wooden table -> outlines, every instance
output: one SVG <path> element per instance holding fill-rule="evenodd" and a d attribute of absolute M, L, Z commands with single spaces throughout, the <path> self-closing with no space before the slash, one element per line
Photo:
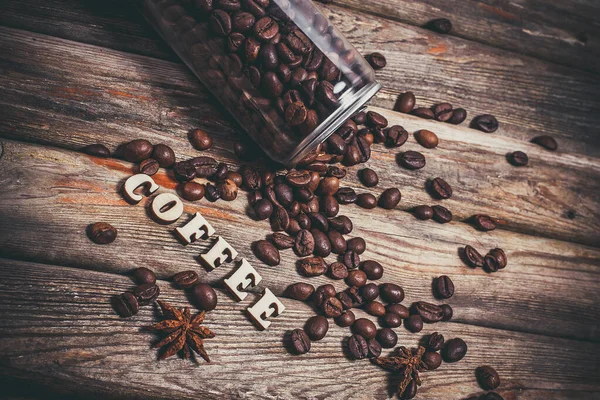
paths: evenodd
<path fill-rule="evenodd" d="M 364 236 L 369 247 L 363 258 L 375 259 L 385 265 L 385 280 L 400 283 L 408 295 L 404 303 L 432 299 L 430 280 L 444 273 L 454 280 L 457 292 L 449 301 L 456 316 L 449 322 L 426 326 L 422 334 L 439 331 L 447 338 L 462 336 L 470 347 L 464 360 L 424 375 L 420 399 L 459 399 L 483 392 L 476 383 L 473 369 L 486 363 L 497 368 L 503 380 L 498 392 L 506 399 L 600 398 L 600 205 L 600 26 L 598 1 L 490 0 L 338 0 L 320 7 L 362 52 L 381 51 L 389 65 L 377 74 L 384 87 L 371 107 L 408 130 L 429 129 L 437 133 L 442 143 L 435 150 L 424 150 L 411 138 L 403 148 L 424 151 L 428 167 L 414 173 L 400 168 L 393 162 L 398 150 L 377 145 L 368 166 L 379 172 L 381 184 L 367 190 L 356 179 L 357 166 L 349 169 L 346 185 L 377 194 L 387 187 L 400 187 L 403 197 L 397 210 L 366 210 L 344 205 L 342 213 L 354 219 L 354 235 Z M 190 127 L 211 131 L 216 146 L 207 153 L 230 165 L 239 165 L 231 150 L 240 129 L 133 9 L 115 0 L 96 3 L 71 0 L 4 0 L 0 6 L 0 327 L 0 394 L 10 399 L 67 398 L 385 398 L 392 395 L 397 380 L 367 361 L 351 361 L 342 348 L 349 331 L 333 324 L 327 337 L 301 358 L 285 351 L 285 333 L 302 325 L 314 312 L 302 302 L 281 298 L 287 309 L 266 332 L 257 331 L 243 313 L 257 295 L 237 304 L 219 288 L 220 305 L 206 320 L 218 336 L 206 344 L 213 363 L 197 365 L 175 357 L 159 362 L 149 346 L 154 337 L 140 329 L 157 318 L 150 306 L 131 319 L 118 318 L 110 305 L 110 297 L 133 286 L 126 272 L 140 265 L 157 271 L 164 300 L 184 306 L 187 298 L 166 281 L 184 268 L 198 270 L 202 280 L 220 287 L 229 267 L 208 273 L 197 264 L 195 256 L 209 247 L 210 241 L 184 247 L 172 236 L 172 226 L 159 226 L 148 217 L 144 205 L 128 206 L 116 189 L 136 168 L 128 162 L 86 156 L 77 149 L 98 141 L 112 148 L 135 137 L 170 145 L 179 159 L 198 155 L 185 138 Z M 251 253 L 250 244 L 269 235 L 268 223 L 251 220 L 246 214 L 247 203 L 244 195 L 234 202 L 184 204 L 186 214 L 200 211 L 223 237 L 257 268 L 264 280 L 256 292 L 267 286 L 278 296 L 292 282 L 332 283 L 327 277 L 304 279 L 295 272 L 295 255 L 283 251 L 281 267 L 262 265 Z M 398 93 L 412 89 L 422 106 L 445 100 L 467 109 L 470 116 L 488 112 L 497 116 L 502 126 L 494 135 L 390 112 Z M 454 197 L 442 203 L 454 212 L 454 221 L 446 225 L 417 220 L 407 211 L 415 205 L 437 203 L 423 189 L 425 180 L 441 175 L 454 187 Z M 484 252 L 497 246 L 507 250 L 508 268 L 492 275 L 466 267 L 458 258 L 458 249 L 468 243 Z M 109 246 L 94 245 L 84 235 L 87 224 L 105 220 L 120 229 L 117 241 Z M 465 221 L 475 213 L 487 213 L 504 221 L 499 230 L 481 234 Z M 436 16 L 452 18 L 455 27 L 450 35 L 437 34 L 418 27 Z M 560 150 L 552 153 L 528 142 L 541 133 L 555 136 Z M 524 150 L 530 157 L 529 167 L 514 168 L 505 161 L 506 152 Z M 396 328 L 401 345 L 416 346 L 421 336 Z M 162 170 L 154 178 L 169 193 L 176 184 Z"/>

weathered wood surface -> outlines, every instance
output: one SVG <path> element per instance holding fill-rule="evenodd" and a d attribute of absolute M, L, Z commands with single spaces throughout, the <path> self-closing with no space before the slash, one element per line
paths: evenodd
<path fill-rule="evenodd" d="M 452 36 L 439 35 L 424 29 L 333 5 L 323 5 L 323 10 L 357 48 L 364 53 L 380 51 L 388 58 L 388 66 L 377 74 L 384 87 L 372 104 L 391 109 L 398 94 L 407 90 L 415 91 L 420 105 L 429 106 L 437 102 L 446 101 L 467 109 L 470 118 L 478 114 L 491 113 L 497 116 L 502 125 L 497 134 L 527 140 L 542 133 L 552 134 L 560 140 L 562 149 L 598 156 L 600 152 L 598 129 L 600 117 L 594 110 L 600 109 L 600 78 L 596 75 L 534 59 Z M 70 0 L 44 3 L 42 11 L 50 17 L 43 22 L 28 13 L 19 2 L 16 6 L 11 0 L 8 14 L 0 22 L 10 26 L 21 26 L 34 31 L 65 37 L 69 39 L 174 60 L 160 38 L 149 30 L 143 18 L 131 19 L 132 10 L 122 12 L 127 16 L 111 17 L 109 11 Z M 174 67 L 164 63 L 144 61 L 145 69 L 157 73 Z M 20 36 L 18 31 L 2 31 L 13 40 Z M 79 56 L 78 47 L 62 42 L 73 51 L 72 56 Z M 53 49 L 57 44 L 53 41 L 44 45 Z M 26 34 L 23 40 L 29 43 L 31 35 Z M 100 27 L 96 22 L 99 17 L 104 22 Z M 193 76 L 182 66 L 188 77 Z M 66 7 L 73 12 L 62 12 Z M 155 40 L 145 39 L 147 34 Z M 102 29 L 104 24 L 111 29 Z M 62 1 L 69 1 L 68 7 Z M 54 10 L 46 13 L 47 8 Z"/>
<path fill-rule="evenodd" d="M 157 60 L 105 50 L 100 58 L 95 47 L 34 34 L 36 41 L 27 40 L 31 34 L 9 29 L 14 35 L 0 35 L 0 48 L 4 47 L 9 79 L 0 80 L 0 85 L 12 101 L 3 105 L 6 116 L 0 123 L 0 135 L 20 140 L 26 140 L 74 149 L 99 141 L 113 148 L 134 137 L 148 139 L 153 142 L 166 141 L 181 156 L 197 155 L 186 140 L 186 131 L 199 125 L 216 134 L 216 149 L 211 154 L 229 163 L 237 163 L 231 156 L 232 140 L 237 129 L 202 88 L 200 83 L 183 67 Z M 413 138 L 401 149 L 387 149 L 378 145 L 369 165 L 386 177 L 375 192 L 390 186 L 399 186 L 404 195 L 403 210 L 421 204 L 434 202 L 423 189 L 427 179 L 441 176 L 453 186 L 457 194 L 447 203 L 458 219 L 464 220 L 477 213 L 486 213 L 506 220 L 505 228 L 594 245 L 600 242 L 600 214 L 596 195 L 600 190 L 600 168 L 594 158 L 563 152 L 552 153 L 532 144 L 498 134 L 490 135 L 467 128 L 433 122 L 378 109 L 394 123 L 401 124 L 411 132 L 426 128 L 436 131 L 443 142 L 436 150 L 427 151 L 416 144 Z M 408 149 L 423 151 L 429 158 L 429 165 L 419 172 L 407 172 L 395 164 L 394 158 L 397 153 Z M 518 149 L 526 151 L 532 159 L 528 168 L 514 168 L 506 162 L 505 154 Z M 566 214 L 576 211 L 576 219 L 567 219 Z M 46 77 L 43 86 L 36 77 L 40 75 Z M 357 186 L 354 172 L 350 181 Z M 33 55 L 37 64 L 28 62 Z"/>
<path fill-rule="evenodd" d="M 474 231 L 469 225 L 457 222 L 441 226 L 430 221 L 418 221 L 407 212 L 376 209 L 367 213 L 354 206 L 344 206 L 341 212 L 353 219 L 355 228 L 351 236 L 363 236 L 369 249 L 361 258 L 378 260 L 386 268 L 385 280 L 399 283 L 406 289 L 408 302 L 426 299 L 433 302 L 430 285 L 432 279 L 442 274 L 451 275 L 458 291 L 449 303 L 455 308 L 455 322 L 555 336 L 591 340 L 600 340 L 597 278 L 600 271 L 600 249 L 506 231 L 496 231 L 486 234 Z M 187 221 L 189 216 L 169 226 L 158 225 L 147 216 L 147 201 L 134 206 L 129 205 L 118 192 L 118 187 L 134 170 L 133 164 L 111 159 L 101 159 L 63 150 L 5 141 L 4 155 L 0 160 L 0 206 L 4 212 L 0 216 L 0 256 L 116 273 L 125 273 L 138 265 L 154 269 L 163 280 L 188 268 L 196 270 L 205 281 L 219 285 L 232 268 L 223 266 L 208 274 L 197 262 L 197 256 L 208 249 L 212 241 L 203 241 L 184 247 L 174 236 L 172 230 Z M 247 202 L 242 192 L 236 201 L 209 203 L 205 200 L 195 203 L 184 202 L 187 215 L 199 210 L 222 236 L 264 276 L 262 287 L 268 287 L 279 296 L 290 283 L 304 281 L 317 285 L 332 283 L 341 290 L 345 284 L 325 277 L 304 278 L 297 273 L 295 266 L 297 258 L 291 250 L 281 252 L 282 262 L 280 267 L 268 267 L 256 259 L 249 248 L 252 242 L 266 237 L 270 231 L 267 221 L 254 221 L 246 215 Z M 506 249 L 510 266 L 493 276 L 467 267 L 459 260 L 458 249 L 468 243 L 484 252 L 495 247 Z M 111 223 L 119 229 L 118 240 L 109 246 L 94 245 L 85 235 L 86 225 L 100 220 Z M 162 171 L 153 178 L 166 191 L 172 191 L 176 184 Z"/>
<path fill-rule="evenodd" d="M 347 328 L 332 326 L 326 338 L 314 344 L 309 354 L 300 357 L 288 354 L 286 332 L 301 325 L 314 311 L 300 302 L 284 299 L 287 309 L 275 322 L 267 333 L 256 331 L 243 314 L 243 309 L 252 302 L 235 303 L 219 291 L 220 307 L 208 314 L 205 324 L 218 335 L 205 343 L 213 363 L 196 364 L 175 357 L 158 363 L 156 351 L 149 348 L 156 337 L 140 329 L 156 320 L 158 313 L 149 306 L 142 308 L 138 315 L 130 319 L 122 319 L 115 315 L 110 304 L 110 297 L 133 286 L 128 278 L 112 274 L 0 259 L 0 337 L 0 374 L 36 376 L 36 381 L 44 383 L 45 391 L 61 393 L 77 393 L 95 398 L 181 398 L 185 399 L 262 398 L 386 398 L 397 383 L 384 371 L 366 361 L 351 361 L 344 356 L 344 340 L 349 334 Z M 566 393 L 573 398 L 598 398 L 600 394 L 597 357 L 600 344 L 483 328 L 450 322 L 427 326 L 423 334 L 440 331 L 448 338 L 460 336 L 468 343 L 469 351 L 463 360 L 454 364 L 444 364 L 436 371 L 423 374 L 423 385 L 419 393 L 419 399 L 463 398 L 480 392 L 472 370 L 485 363 L 496 366 L 503 379 L 500 393 L 507 399 L 564 398 Z M 185 295 L 161 280 L 162 299 L 178 306 L 186 305 Z M 415 347 L 421 335 L 410 334 L 403 328 L 397 328 L 400 343 Z"/>

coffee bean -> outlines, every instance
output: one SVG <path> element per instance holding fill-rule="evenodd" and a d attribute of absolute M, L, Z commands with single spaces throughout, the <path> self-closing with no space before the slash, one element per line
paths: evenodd
<path fill-rule="evenodd" d="M 378 113 L 373 111 L 369 111 L 366 115 L 367 120 L 366 122 L 367 126 L 385 128 L 388 124 L 388 120 L 382 115 Z"/>
<path fill-rule="evenodd" d="M 327 145 L 328 151 L 334 154 L 341 155 L 345 154 L 347 150 L 347 145 L 340 135 L 339 135 L 335 133 L 329 137 L 327 141 Z"/>
<path fill-rule="evenodd" d="M 134 281 L 138 284 L 142 284 L 147 283 L 152 284 L 156 283 L 156 277 L 155 273 L 151 270 L 145 267 L 140 267 L 135 269 L 134 269 L 132 274 Z"/>
<path fill-rule="evenodd" d="M 226 180 L 219 182 L 216 187 L 220 195 L 220 198 L 226 201 L 232 201 L 236 199 L 238 192 L 238 188 L 236 184 L 231 180 Z"/>
<path fill-rule="evenodd" d="M 433 207 L 432 205 L 433 213 L 433 218 L 436 222 L 444 224 L 450 222 L 452 219 L 452 213 L 446 208 L 442 206 L 438 205 L 434 205 Z"/>
<path fill-rule="evenodd" d="M 247 12 L 238 12 L 233 15 L 232 22 L 232 30 L 240 32 L 244 32 L 250 29 L 254 25 L 255 21 L 255 17 L 251 13 Z"/>
<path fill-rule="evenodd" d="M 466 355 L 467 351 L 467 345 L 462 339 L 458 338 L 454 338 L 446 342 L 443 353 L 444 361 L 449 362 L 455 362 L 459 361 Z"/>
<path fill-rule="evenodd" d="M 422 205 L 413 208 L 412 211 L 415 216 L 416 217 L 421 220 L 428 220 L 432 218 L 433 216 L 433 208 L 427 205 Z"/>
<path fill-rule="evenodd" d="M 330 284 L 326 284 L 318 287 L 315 292 L 313 296 L 313 300 L 316 307 L 321 307 L 325 301 L 327 299 L 336 295 L 336 291 L 334 286 Z"/>
<path fill-rule="evenodd" d="M 467 113 L 465 109 L 461 108 L 457 108 L 452 111 L 452 114 L 450 118 L 447 122 L 451 124 L 458 125 L 465 121 L 467 117 Z"/>
<path fill-rule="evenodd" d="M 405 327 L 411 332 L 415 333 L 420 332 L 423 328 L 423 321 L 420 315 L 414 314 L 416 315 L 412 315 L 405 319 L 404 324 Z"/>
<path fill-rule="evenodd" d="M 294 29 L 288 34 L 284 37 L 284 43 L 296 54 L 307 54 L 314 48 L 309 38 L 301 31 L 297 29 Z M 332 62 L 328 59 L 323 63 L 322 69 L 324 68 L 328 60 L 330 64 Z"/>
<path fill-rule="evenodd" d="M 348 276 L 346 279 L 346 283 L 350 286 L 355 286 L 360 288 L 366 284 L 367 278 L 366 274 L 363 271 L 357 269 L 349 271 Z"/>
<path fill-rule="evenodd" d="M 389 313 L 397 314 L 398 315 L 402 318 L 408 318 L 410 314 L 409 310 L 406 306 L 399 304 L 388 304 L 386 307 L 386 311 Z"/>
<path fill-rule="evenodd" d="M 427 344 L 426 346 L 427 350 L 432 352 L 441 350 L 443 346 L 444 342 L 444 339 L 443 335 L 442 335 L 437 332 L 433 332 L 428 338 Z"/>
<path fill-rule="evenodd" d="M 195 201 L 199 200 L 203 198 L 205 194 L 205 186 L 196 182 L 191 181 L 184 184 L 181 188 L 181 196 L 186 200 L 191 201 Z"/>
<path fill-rule="evenodd" d="M 483 231 L 491 231 L 495 229 L 496 227 L 496 220 L 491 217 L 487 215 L 485 215 L 480 214 L 472 217 L 472 218 L 474 225 L 478 230 Z"/>
<path fill-rule="evenodd" d="M 325 195 L 335 195 L 339 189 L 339 179 L 335 177 L 326 177 L 321 180 L 317 190 L 320 194 Z"/>
<path fill-rule="evenodd" d="M 398 285 L 391 283 L 384 283 L 379 285 L 380 296 L 385 302 L 390 303 L 399 303 L 403 301 L 404 297 L 404 290 Z"/>
<path fill-rule="evenodd" d="M 543 136 L 538 136 L 532 139 L 531 142 L 539 145 L 549 150 L 553 151 L 557 150 L 558 145 L 557 144 L 556 140 L 551 136 L 547 135 L 541 135 Z"/>
<path fill-rule="evenodd" d="M 329 227 L 329 220 L 321 213 L 309 213 L 308 215 L 311 221 L 311 224 L 312 228 L 320 230 L 324 232 L 328 231 Z"/>
<path fill-rule="evenodd" d="M 428 351 L 423 354 L 422 359 L 426 366 L 428 371 L 432 371 L 436 369 L 440 366 L 442 362 L 442 358 L 440 354 L 436 352 Z"/>
<path fill-rule="evenodd" d="M 439 140 L 437 136 L 434 132 L 427 130 L 422 130 L 415 132 L 415 138 L 420 145 L 426 148 L 431 149 L 437 147 Z"/>
<path fill-rule="evenodd" d="M 266 42 L 274 38 L 278 34 L 279 30 L 279 25 L 272 18 L 268 17 L 263 17 L 256 22 L 253 27 L 254 33 L 257 38 L 262 41 Z"/>
<path fill-rule="evenodd" d="M 361 155 L 356 145 L 349 145 L 343 159 L 344 165 L 348 166 L 352 166 L 360 163 L 361 161 Z"/>
<path fill-rule="evenodd" d="M 357 199 L 358 197 L 354 189 L 347 187 L 343 187 L 339 189 L 338 190 L 335 195 L 336 198 L 340 204 L 350 204 L 354 203 Z"/>
<path fill-rule="evenodd" d="M 240 9 L 241 7 L 241 2 L 238 0 L 215 0 L 215 6 L 222 9 L 229 11 L 236 11 Z"/>
<path fill-rule="evenodd" d="M 237 172 L 231 171 L 227 171 L 227 173 L 225 175 L 225 179 L 229 179 L 233 181 L 238 187 L 241 187 L 243 184 L 243 178 L 241 174 Z"/>
<path fill-rule="evenodd" d="M 379 317 L 384 316 L 386 312 L 384 305 L 378 301 L 372 301 L 364 305 L 364 309 L 368 314 Z M 366 301 L 364 298 L 362 300 Z"/>
<path fill-rule="evenodd" d="M 284 293 L 284 296 L 297 300 L 304 301 L 308 300 L 313 293 L 315 292 L 315 288 L 311 285 L 306 283 L 299 282 L 291 285 L 287 287 Z"/>
<path fill-rule="evenodd" d="M 298 269 L 301 274 L 307 276 L 316 276 L 323 275 L 327 271 L 327 267 L 324 261 L 321 257 L 311 257 L 300 260 L 298 265 Z"/>
<path fill-rule="evenodd" d="M 446 181 L 441 178 L 437 177 L 432 180 L 428 183 L 428 188 L 431 195 L 436 198 L 441 199 L 447 199 L 451 197 L 453 192 L 452 188 Z"/>
<path fill-rule="evenodd" d="M 386 313 L 383 319 L 383 322 L 385 326 L 392 328 L 400 327 L 402 324 L 402 319 L 398 314 L 394 313 Z"/>
<path fill-rule="evenodd" d="M 191 295 L 192 303 L 196 305 L 199 309 L 207 311 L 211 311 L 215 309 L 217 305 L 218 300 L 217 295 L 215 291 L 209 284 L 203 283 L 198 283 L 193 286 Z"/>
<path fill-rule="evenodd" d="M 150 283 L 146 283 L 138 286 L 134 289 L 132 293 L 136 297 L 139 304 L 142 305 L 147 305 L 155 301 L 158 297 L 160 293 L 160 289 L 156 284 Z"/>
<path fill-rule="evenodd" d="M 278 183 L 274 185 L 273 189 L 275 193 L 276 199 L 279 204 L 286 207 L 290 206 L 294 200 L 294 196 L 292 188 L 284 183 Z"/>
<path fill-rule="evenodd" d="M 515 166 L 526 166 L 528 163 L 528 158 L 527 154 L 521 151 L 517 151 L 507 154 L 507 158 L 512 165 Z"/>
<path fill-rule="evenodd" d="M 362 263 L 361 268 L 365 273 L 369 280 L 376 280 L 380 279 L 383 275 L 384 270 L 381 264 L 375 261 L 371 260 L 367 260 Z"/>
<path fill-rule="evenodd" d="M 453 314 L 453 310 L 452 307 L 446 304 L 443 304 L 440 306 L 443 312 L 443 313 L 442 321 L 448 321 L 452 318 Z"/>
<path fill-rule="evenodd" d="M 476 368 L 475 373 L 478 381 L 481 387 L 485 390 L 493 390 L 497 388 L 500 384 L 500 378 L 498 373 L 493 367 L 489 366 L 481 366 Z"/>
<path fill-rule="evenodd" d="M 432 110 L 428 108 L 423 107 L 419 107 L 412 110 L 411 114 L 424 119 L 434 119 L 434 114 Z"/>
<path fill-rule="evenodd" d="M 447 299 L 453 296 L 454 292 L 454 285 L 451 279 L 447 275 L 443 275 L 434 280 L 433 287 L 434 293 L 437 298 L 443 299 Z"/>
<path fill-rule="evenodd" d="M 137 314 L 139 310 L 139 306 L 137 298 L 130 292 L 126 292 L 114 298 L 113 305 L 116 312 L 122 317 L 130 317 L 133 315 Z"/>
<path fill-rule="evenodd" d="M 188 170 L 190 166 L 193 167 L 195 173 L 194 176 L 204 178 L 212 176 L 217 172 L 218 166 L 219 164 L 214 158 L 205 156 L 197 157 L 182 162 L 176 163 L 174 167 L 176 175 L 178 166 L 184 164 Z"/>
<path fill-rule="evenodd" d="M 343 305 L 339 299 L 335 297 L 330 297 L 325 299 L 321 307 L 324 315 L 331 318 L 335 318 L 340 316 L 344 310 Z"/>
<path fill-rule="evenodd" d="M 366 209 L 372 209 L 376 207 L 377 205 L 377 200 L 375 196 L 373 194 L 369 193 L 362 193 L 357 196 L 356 203 L 359 206 Z"/>
<path fill-rule="evenodd" d="M 368 351 L 368 357 L 371 358 L 376 358 L 380 356 L 382 351 L 382 347 L 380 343 L 375 339 L 371 339 L 367 341 L 369 353 Z"/>
<path fill-rule="evenodd" d="M 378 70 L 384 68 L 386 65 L 386 60 L 384 56 L 382 54 L 378 53 L 374 53 L 370 54 L 365 57 L 366 59 L 373 69 Z"/>
<path fill-rule="evenodd" d="M 279 252 L 275 246 L 270 242 L 266 240 L 260 240 L 255 243 L 254 248 L 254 252 L 257 258 L 262 261 L 268 265 L 273 266 L 279 265 L 280 261 L 280 256 Z"/>
<path fill-rule="evenodd" d="M 346 266 L 342 263 L 340 262 L 334 262 L 329 266 L 328 275 L 330 277 L 333 279 L 339 280 L 344 279 L 348 276 L 348 270 Z"/>
<path fill-rule="evenodd" d="M 467 264 L 473 268 L 477 268 L 478 267 L 483 268 L 484 264 L 484 257 L 475 249 L 471 245 L 466 245 L 464 249 L 464 257 Z"/>
<path fill-rule="evenodd" d="M 324 338 L 328 332 L 329 326 L 328 320 L 322 316 L 313 316 L 307 320 L 305 325 L 304 330 L 310 339 L 314 341 L 318 341 Z"/>
<path fill-rule="evenodd" d="M 376 172 L 369 168 L 366 168 L 359 171 L 359 177 L 362 183 L 367 187 L 373 187 L 377 185 L 379 181 L 379 179 L 376 173 Z"/>
<path fill-rule="evenodd" d="M 195 271 L 183 271 L 174 275 L 172 279 L 176 287 L 183 289 L 191 287 L 197 283 L 199 278 Z"/>
<path fill-rule="evenodd" d="M 353 223 L 347 216 L 341 215 L 331 219 L 327 222 L 330 228 L 339 232 L 343 234 L 348 234 L 352 232 L 353 228 Z M 324 228 L 323 231 L 327 231 L 327 228 Z"/>
<path fill-rule="evenodd" d="M 347 243 L 345 239 L 342 234 L 335 230 L 330 230 L 327 234 L 331 248 L 331 251 L 336 254 L 343 254 L 347 249 Z"/>
<path fill-rule="evenodd" d="M 296 237 L 295 244 L 294 248 L 297 255 L 302 257 L 310 255 L 314 252 L 315 242 L 312 234 L 307 230 L 300 230 Z"/>
<path fill-rule="evenodd" d="M 149 141 L 142 139 L 137 139 L 132 141 L 125 144 L 121 149 L 123 158 L 127 161 L 132 162 L 140 162 L 150 157 L 152 153 L 153 149 L 152 145 Z"/>
<path fill-rule="evenodd" d="M 285 231 L 288 227 L 290 223 L 290 219 L 288 214 L 286 210 L 282 207 L 276 206 L 270 218 L 272 230 L 276 232 L 279 231 Z"/>
<path fill-rule="evenodd" d="M 388 147 L 399 147 L 403 145 L 407 141 L 408 137 L 408 133 L 403 127 L 398 125 L 394 125 L 387 130 L 385 137 L 385 142 Z"/>
<path fill-rule="evenodd" d="M 364 125 L 366 122 L 366 113 L 363 111 L 360 112 L 356 114 L 352 117 L 352 121 L 357 125 Z"/>
<path fill-rule="evenodd" d="M 307 110 L 305 105 L 301 102 L 293 102 L 286 107 L 284 116 L 287 123 L 293 126 L 297 126 L 301 124 L 306 120 L 307 114 Z"/>
<path fill-rule="evenodd" d="M 356 287 L 351 287 L 346 290 L 346 291 L 353 301 L 356 306 L 359 306 L 363 304 L 363 301 L 362 296 L 360 293 L 360 289 Z"/>
<path fill-rule="evenodd" d="M 385 209 L 394 209 L 399 203 L 401 199 L 401 195 L 400 191 L 396 188 L 389 188 L 384 191 L 380 196 L 378 202 L 379 206 Z"/>
<path fill-rule="evenodd" d="M 348 293 L 344 291 L 345 292 L 340 292 L 336 294 L 336 296 L 340 302 L 341 302 L 344 309 L 349 309 L 353 307 L 353 300 L 349 295 Z"/>
<path fill-rule="evenodd" d="M 363 253 L 366 249 L 366 243 L 363 238 L 359 237 L 355 237 L 347 241 L 347 249 L 353 251 L 359 255 Z"/>
<path fill-rule="evenodd" d="M 366 339 L 371 339 L 375 338 L 377 330 L 376 326 L 371 320 L 364 318 L 358 318 L 352 326 L 352 332 L 363 337 Z"/>
<path fill-rule="evenodd" d="M 498 248 L 496 248 L 489 251 L 488 256 L 494 258 L 495 262 L 498 266 L 498 269 L 502 269 L 506 267 L 507 263 L 507 257 L 505 253 L 502 249 Z"/>
<path fill-rule="evenodd" d="M 331 251 L 331 244 L 327 235 L 323 232 L 317 229 L 313 228 L 310 232 L 314 239 L 314 252 L 313 250 L 314 255 L 322 257 L 326 257 L 330 255 Z"/>
<path fill-rule="evenodd" d="M 273 211 L 273 205 L 269 200 L 265 199 L 260 199 L 254 203 L 254 211 L 255 215 L 258 220 L 263 220 L 267 219 L 272 215 Z"/>
<path fill-rule="evenodd" d="M 360 259 L 358 254 L 352 251 L 348 251 L 343 254 L 342 258 L 342 262 L 345 264 L 348 269 L 355 269 L 359 267 L 360 263 Z"/>
<path fill-rule="evenodd" d="M 493 115 L 486 114 L 480 115 L 474 118 L 471 123 L 471 127 L 487 133 L 491 133 L 495 132 L 498 128 L 499 124 L 496 118 Z"/>
<path fill-rule="evenodd" d="M 321 197 L 321 203 L 320 210 L 328 217 L 334 217 L 338 214 L 339 210 L 339 204 L 335 197 L 331 195 Z"/>
<path fill-rule="evenodd" d="M 362 298 L 365 302 L 370 302 L 376 299 L 379 295 L 379 290 L 378 286 L 374 283 L 368 283 L 361 288 L 361 292 Z"/>
<path fill-rule="evenodd" d="M 369 353 L 369 349 L 367 341 L 364 337 L 358 334 L 354 334 L 349 338 L 348 343 L 348 347 L 349 351 L 353 358 L 358 360 L 368 357 Z"/>
<path fill-rule="evenodd" d="M 436 19 L 429 21 L 426 25 L 425 23 L 425 28 L 427 28 L 434 31 L 442 34 L 446 34 L 450 32 L 452 28 L 452 24 L 450 20 L 445 18 L 438 18 L 440 19 Z"/>
<path fill-rule="evenodd" d="M 438 121 L 442 122 L 446 122 L 451 118 L 453 113 L 452 106 L 450 103 L 440 103 L 438 104 L 437 104 L 432 107 L 432 111 L 434 112 L 435 118 Z"/>
<path fill-rule="evenodd" d="M 99 244 L 108 244 L 113 243 L 117 236 L 117 229 L 111 225 L 107 223 L 102 222 L 98 222 L 89 225 L 87 230 L 88 236 L 94 243 Z"/>
<path fill-rule="evenodd" d="M 337 95 L 335 94 L 333 85 L 327 81 L 321 81 L 316 88 L 316 95 L 322 104 L 326 107 L 333 107 L 337 105 L 338 101 Z"/>
<path fill-rule="evenodd" d="M 93 145 L 89 145 L 82 148 L 81 151 L 89 155 L 107 158 L 105 157 L 110 157 L 110 153 L 109 149 L 105 146 L 101 144 L 91 144 Z"/>
<path fill-rule="evenodd" d="M 163 168 L 169 168 L 173 166 L 175 162 L 175 155 L 173 150 L 168 146 L 164 144 L 156 144 L 153 149 L 152 158 L 158 162 L 159 166 Z"/>
<path fill-rule="evenodd" d="M 348 327 L 355 323 L 355 317 L 354 313 L 350 310 L 345 310 L 341 315 L 335 318 L 335 321 L 338 326 L 343 327 Z"/>
<path fill-rule="evenodd" d="M 189 136 L 189 140 L 193 147 L 198 150 L 202 151 L 207 150 L 211 148 L 213 144 L 213 140 L 208 133 L 200 129 L 195 129 L 190 132 Z"/>
<path fill-rule="evenodd" d="M 415 96 L 412 92 L 408 91 L 400 95 L 397 100 L 393 109 L 396 111 L 403 113 L 409 113 L 414 109 L 416 102 Z"/>
<path fill-rule="evenodd" d="M 301 229 L 306 229 L 310 230 L 312 224 L 310 218 L 305 214 L 301 214 L 296 217 L 296 219 Z"/>
<path fill-rule="evenodd" d="M 208 182 L 205 186 L 205 198 L 211 202 L 215 202 L 220 199 L 220 193 L 216 186 Z"/>
<path fill-rule="evenodd" d="M 301 329 L 296 329 L 291 332 L 291 344 L 293 349 L 295 353 L 300 355 L 305 354 L 309 352 L 311 347 L 311 343 L 309 338 L 307 334 Z"/>
<path fill-rule="evenodd" d="M 485 271 L 490 273 L 492 272 L 496 272 L 499 270 L 499 266 L 498 261 L 495 257 L 491 256 L 489 254 L 484 257 L 484 265 L 483 267 Z"/>
<path fill-rule="evenodd" d="M 210 24 L 211 28 L 217 35 L 222 36 L 226 36 L 231 33 L 232 27 L 232 23 L 231 19 L 229 15 L 226 11 L 222 10 L 214 10 L 211 15 L 210 20 Z"/>
<path fill-rule="evenodd" d="M 412 170 L 422 169 L 426 164 L 425 157 L 421 153 L 414 151 L 407 151 L 402 153 L 398 156 L 398 160 L 399 164 L 405 168 Z"/>
<path fill-rule="evenodd" d="M 396 333 L 392 329 L 388 328 L 382 328 L 377 331 L 376 338 L 383 348 L 393 348 L 397 344 L 398 338 Z"/>
<path fill-rule="evenodd" d="M 422 301 L 420 301 L 413 304 L 412 308 L 416 314 L 420 315 L 424 322 L 429 323 L 433 323 L 441 321 L 443 315 L 443 311 L 441 307 L 434 304 Z"/>

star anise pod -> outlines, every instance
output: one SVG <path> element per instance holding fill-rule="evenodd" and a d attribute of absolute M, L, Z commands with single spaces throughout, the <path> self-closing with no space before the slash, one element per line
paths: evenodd
<path fill-rule="evenodd" d="M 398 396 L 401 397 L 410 383 L 413 379 L 418 387 L 422 384 L 419 377 L 419 372 L 427 369 L 426 364 L 422 361 L 422 357 L 425 352 L 425 348 L 421 346 L 416 350 L 412 351 L 402 346 L 397 349 L 397 355 L 386 357 L 381 357 L 372 359 L 372 362 L 387 370 L 397 372 L 402 376 L 402 380 L 399 385 L 398 390 Z"/>
<path fill-rule="evenodd" d="M 212 338 L 216 335 L 206 327 L 199 325 L 204 321 L 205 315 L 205 310 L 192 317 L 189 308 L 178 309 L 160 300 L 156 300 L 163 311 L 163 315 L 168 318 L 151 326 L 147 327 L 148 330 L 169 333 L 164 339 L 153 345 L 153 348 L 165 347 L 158 359 L 163 360 L 181 351 L 186 359 L 191 358 L 191 353 L 190 349 L 197 353 L 208 362 L 210 362 L 209 357 L 204 348 L 204 339 Z"/>

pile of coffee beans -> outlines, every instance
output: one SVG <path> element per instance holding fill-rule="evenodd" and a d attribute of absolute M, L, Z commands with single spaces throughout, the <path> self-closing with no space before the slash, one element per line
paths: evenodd
<path fill-rule="evenodd" d="M 489 251 L 484 258 L 476 249 L 469 245 L 466 245 L 462 250 L 460 254 L 464 262 L 469 266 L 473 268 L 482 268 L 487 272 L 495 272 L 506 267 L 507 265 L 507 257 L 505 251 L 499 248 L 495 248 Z"/>
<path fill-rule="evenodd" d="M 156 283 L 156 276 L 154 272 L 147 268 L 143 267 L 139 267 L 134 270 L 131 276 L 138 285 L 131 291 L 124 292 L 120 295 L 113 298 L 113 306 L 116 312 L 122 317 L 130 317 L 138 313 L 140 306 L 152 304 L 159 296 L 160 292 L 160 288 Z"/>

